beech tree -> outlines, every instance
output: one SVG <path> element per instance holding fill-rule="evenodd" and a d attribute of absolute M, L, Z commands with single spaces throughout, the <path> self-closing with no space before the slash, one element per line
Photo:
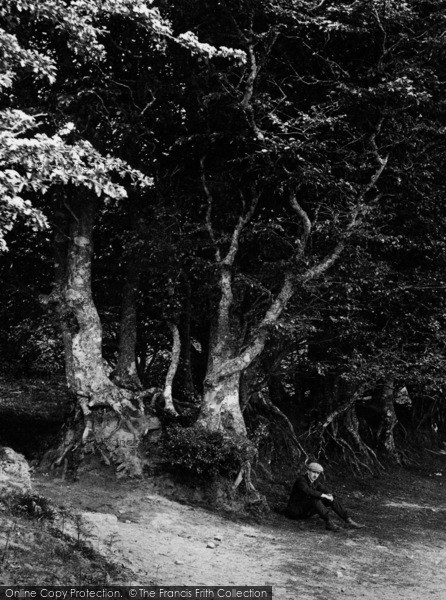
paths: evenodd
<path fill-rule="evenodd" d="M 65 124 L 63 131 L 50 137 L 44 133 L 38 133 L 32 138 L 21 137 L 28 129 L 37 127 L 36 119 L 15 107 L 2 112 L 6 133 L 2 159 L 6 209 L 4 218 L 7 230 L 19 212 L 34 224 L 43 228 L 47 223 L 40 210 L 33 208 L 30 201 L 17 195 L 22 191 L 44 193 L 49 189 L 54 190 L 55 204 L 54 216 L 57 234 L 54 290 L 47 301 L 56 304 L 62 327 L 68 387 L 76 398 L 78 409 L 74 424 L 68 428 L 62 450 L 56 460 L 58 465 L 76 450 L 99 450 L 106 461 L 114 463 L 119 470 L 131 474 L 142 473 L 137 451 L 139 442 L 147 427 L 143 404 L 131 391 L 119 387 L 111 381 L 102 354 L 102 333 L 100 320 L 91 294 L 92 233 L 97 203 L 93 195 L 119 200 L 127 195 L 124 186 L 112 182 L 110 175 L 114 171 L 142 186 L 152 185 L 150 179 L 118 158 L 99 154 L 88 141 L 81 140 L 66 144 L 59 135 L 76 130 L 72 123 Z M 2 15 L 9 29 L 4 38 L 6 60 L 2 82 L 9 88 L 5 100 L 12 106 L 17 106 L 23 91 L 16 67 L 22 64 L 47 77 L 50 86 L 57 86 L 57 78 L 67 74 L 66 61 L 75 69 L 107 67 L 107 43 L 112 34 L 110 28 L 115 20 L 133 23 L 136 30 L 140 29 L 162 53 L 166 51 L 166 42 L 171 40 L 191 51 L 208 57 L 221 56 L 243 61 L 244 53 L 200 43 L 194 34 L 189 32 L 174 36 L 168 22 L 162 19 L 158 9 L 145 2 L 119 1 L 62 3 L 49 1 L 44 3 L 24 2 L 3 2 Z M 58 89 L 43 90 L 37 81 L 34 93 L 37 103 L 51 108 L 51 97 Z M 47 118 L 47 128 L 53 126 L 62 116 L 53 114 L 53 123 Z M 28 39 L 29 24 L 36 28 L 37 34 Z M 26 48 L 26 44 L 39 47 L 39 52 Z M 98 409 L 109 408 L 105 416 Z M 75 187 L 87 188 L 87 192 Z"/>
<path fill-rule="evenodd" d="M 215 44 L 222 34 L 245 50 L 248 58 L 242 80 L 206 64 L 183 95 L 188 132 L 175 143 L 195 158 L 195 196 L 201 192 L 205 204 L 200 208 L 214 258 L 213 266 L 219 298 L 211 326 L 207 372 L 204 380 L 203 401 L 199 422 L 212 429 L 226 428 L 245 435 L 245 425 L 240 411 L 239 392 L 240 375 L 265 348 L 266 340 L 280 324 L 286 308 L 301 289 L 320 285 L 330 268 L 341 259 L 345 246 L 367 236 L 388 195 L 393 195 L 402 168 L 401 149 L 414 143 L 414 121 L 431 116 L 434 99 L 438 101 L 438 75 L 430 70 L 427 47 L 438 32 L 442 13 L 425 3 L 377 2 L 336 3 L 222 3 L 213 11 L 214 19 L 201 24 L 199 35 Z M 179 19 L 196 19 L 196 13 L 210 11 L 208 2 L 190 4 L 187 14 L 180 12 Z M 414 26 L 421 34 L 416 45 L 409 34 Z M 201 107 L 197 115 L 188 112 L 188 104 Z M 427 140 L 422 132 L 418 128 L 416 138 Z M 428 10 L 428 30 L 422 28 Z M 279 253 L 279 261 L 267 255 Z"/>
<path fill-rule="evenodd" d="M 270 0 L 143 2 L 119 0 L 104 2 L 2 2 L 7 57 L 3 71 L 3 127 L 4 239 L 18 244 L 23 220 L 33 228 L 53 227 L 56 237 L 56 282 L 46 304 L 56 306 L 62 325 L 69 386 L 76 396 L 78 413 L 55 460 L 61 464 L 76 451 L 94 450 L 126 472 L 141 472 L 137 446 L 148 425 L 143 400 L 155 387 L 141 368 L 147 348 L 159 358 L 156 386 L 173 412 L 180 408 L 176 399 L 202 397 L 198 422 L 207 429 L 246 436 L 246 415 L 262 410 L 289 430 L 306 427 L 320 452 L 329 438 L 347 455 L 362 454 L 373 460 L 378 448 L 396 457 L 394 397 L 404 384 L 420 391 L 434 375 L 436 395 L 441 391 L 443 306 L 434 290 L 429 295 L 429 317 L 421 317 L 423 289 L 442 286 L 444 213 L 439 207 L 444 190 L 440 175 L 444 153 L 444 5 L 427 0 L 330 2 Z M 360 428 L 365 396 L 381 413 L 371 441 Z M 118 338 L 110 366 L 104 362 L 102 323 Z M 292 390 L 310 400 L 289 412 L 279 396 L 294 398 Z M 266 374 L 268 384 L 257 396 L 258 406 L 248 406 L 255 384 Z M 103 275 L 108 260 L 117 273 Z"/>

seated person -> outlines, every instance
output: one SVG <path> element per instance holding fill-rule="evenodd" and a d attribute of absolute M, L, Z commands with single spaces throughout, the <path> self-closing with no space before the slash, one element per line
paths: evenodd
<path fill-rule="evenodd" d="M 355 522 L 348 514 L 338 499 L 323 486 L 316 481 L 323 471 L 323 467 L 319 464 L 315 462 L 311 462 L 306 467 L 306 471 L 305 475 L 298 477 L 292 489 L 287 507 L 284 513 L 289 519 L 305 519 L 317 514 L 325 521 L 326 529 L 334 531 L 338 531 L 340 527 L 332 521 L 330 511 L 333 510 L 350 528 L 359 529 L 365 526 Z"/>

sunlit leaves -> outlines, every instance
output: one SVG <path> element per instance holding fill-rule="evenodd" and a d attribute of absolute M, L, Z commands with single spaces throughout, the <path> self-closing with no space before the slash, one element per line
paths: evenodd
<path fill-rule="evenodd" d="M 47 222 L 39 210 L 32 208 L 29 194 L 45 193 L 51 186 L 72 184 L 90 189 L 97 195 L 117 199 L 127 195 L 123 185 L 114 181 L 112 172 L 132 183 L 149 186 L 151 180 L 113 156 L 103 156 L 77 134 L 75 143 L 66 143 L 62 136 L 70 133 L 70 128 L 52 135 L 46 130 L 51 115 L 42 115 L 40 120 L 25 113 L 30 109 L 15 104 L 15 92 L 20 89 L 22 79 L 30 73 L 37 96 L 43 98 L 39 91 L 43 78 L 47 87 L 55 84 L 60 72 L 60 55 L 68 52 L 72 59 L 95 68 L 105 67 L 108 58 L 106 44 L 112 35 L 111 24 L 120 20 L 123 25 L 130 22 L 141 33 L 153 41 L 157 52 L 163 56 L 169 42 L 186 48 L 192 53 L 206 58 L 223 57 L 242 63 L 245 56 L 243 51 L 231 49 L 225 46 L 218 48 L 200 41 L 192 31 L 174 36 L 171 24 L 162 16 L 158 7 L 150 0 L 46 0 L 42 1 L 22 0 L 1 0 L 0 14 L 8 30 L 0 30 L 0 89 L 4 94 L 3 99 L 7 106 L 16 109 L 1 111 L 1 149 L 0 154 L 3 232 L 10 229 L 17 216 L 21 215 L 35 227 L 44 227 Z M 33 30 L 45 32 L 30 38 L 28 32 Z"/>
<path fill-rule="evenodd" d="M 55 82 L 56 66 L 54 60 L 48 56 L 35 50 L 22 48 L 18 41 L 16 36 L 8 33 L 0 27 L 0 92 L 2 88 L 10 88 L 19 69 L 31 71 L 37 77 L 46 77 L 51 84 Z"/>
<path fill-rule="evenodd" d="M 59 134 L 51 136 L 39 133 L 27 138 L 25 133 L 38 127 L 37 120 L 18 110 L 14 111 L 0 111 L 0 247 L 5 250 L 4 232 L 9 231 L 17 218 L 22 217 L 34 228 L 42 228 L 48 225 L 46 219 L 40 210 L 33 208 L 29 199 L 29 193 L 45 193 L 51 186 L 72 184 L 93 190 L 99 196 L 105 196 L 112 199 L 121 199 L 128 195 L 122 184 L 113 182 L 111 174 L 115 173 L 122 178 L 127 176 L 134 185 L 147 186 L 152 184 L 151 179 L 131 168 L 122 160 L 108 156 L 103 156 L 87 141 L 80 141 L 74 144 L 67 144 Z M 64 131 L 70 132 L 71 128 L 68 124 Z"/>

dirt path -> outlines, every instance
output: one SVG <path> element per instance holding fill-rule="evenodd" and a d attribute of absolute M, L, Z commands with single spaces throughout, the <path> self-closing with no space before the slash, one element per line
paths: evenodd
<path fill-rule="evenodd" d="M 316 519 L 304 524 L 291 522 L 277 515 L 271 516 L 260 525 L 234 521 L 200 508 L 183 505 L 156 494 L 148 483 L 132 487 L 89 482 L 70 484 L 42 478 L 36 481 L 36 489 L 58 502 L 82 512 L 98 549 L 133 570 L 135 585 L 272 585 L 275 599 L 323 600 L 340 598 L 374 600 L 446 600 L 446 500 L 440 487 L 435 492 L 444 502 L 435 501 L 432 493 L 415 499 L 397 498 L 393 487 L 389 496 L 384 488 L 379 495 L 360 493 L 350 498 L 350 502 L 361 508 L 368 527 L 360 531 L 343 530 L 338 533 L 325 532 L 321 522 Z"/>

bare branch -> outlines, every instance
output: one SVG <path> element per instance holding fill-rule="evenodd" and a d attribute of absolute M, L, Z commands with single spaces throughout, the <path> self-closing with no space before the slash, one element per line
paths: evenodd
<path fill-rule="evenodd" d="M 312 279 L 320 275 L 330 268 L 338 259 L 344 249 L 349 238 L 355 230 L 361 217 L 366 211 L 368 207 L 364 202 L 365 196 L 376 184 L 385 168 L 388 160 L 388 156 L 381 158 L 377 148 L 375 138 L 381 127 L 382 120 L 378 125 L 377 132 L 371 137 L 371 143 L 378 163 L 378 167 L 371 177 L 369 182 L 360 193 L 358 200 L 350 215 L 350 219 L 344 230 L 343 236 L 332 252 L 323 259 L 320 263 L 309 269 L 298 278 L 290 270 L 285 273 L 284 282 L 280 291 L 266 313 L 257 330 L 257 334 L 247 348 L 237 357 L 226 362 L 219 371 L 219 377 L 224 378 L 244 369 L 263 351 L 266 341 L 269 329 L 279 318 L 294 293 L 296 281 L 304 282 Z M 300 217 L 304 228 L 301 240 L 300 256 L 302 254 L 310 234 L 312 225 L 307 213 L 300 205 L 293 194 L 290 197 L 291 206 Z M 255 203 L 245 217 L 241 217 L 237 226 L 234 231 L 231 247 L 223 263 L 230 266 L 237 250 L 240 233 L 244 225 L 250 218 L 255 207 Z M 230 285 L 230 272 L 226 273 L 226 292 L 230 294 L 226 300 L 232 300 Z M 225 290 L 223 283 L 226 269 L 222 273 L 222 291 Z M 378 194 L 374 200 L 378 199 L 382 196 Z M 223 293 L 221 303 L 223 303 L 225 299 Z"/>
<path fill-rule="evenodd" d="M 271 401 L 267 395 L 260 394 L 260 399 L 264 405 L 268 408 L 278 417 L 283 420 L 286 426 L 289 431 L 290 436 L 292 440 L 299 449 L 299 454 L 303 453 L 308 460 L 308 454 L 300 443 L 296 435 L 295 430 L 293 425 L 287 416 Z"/>
<path fill-rule="evenodd" d="M 204 161 L 206 157 L 204 155 L 200 161 L 202 175 L 201 176 L 203 189 L 205 193 L 207 200 L 208 204 L 206 214 L 206 228 L 209 234 L 211 240 L 215 248 L 215 254 L 217 263 L 220 263 L 221 259 L 221 256 L 216 239 L 212 224 L 212 216 L 213 198 L 208 187 L 204 167 Z"/>
<path fill-rule="evenodd" d="M 225 363 L 219 373 L 220 377 L 226 377 L 245 368 L 262 352 L 266 342 L 268 330 L 278 319 L 292 296 L 294 292 L 294 278 L 291 271 L 286 271 L 282 287 L 266 313 L 258 328 L 258 332 L 251 344 L 237 357 Z M 290 202 L 293 208 L 301 218 L 304 230 L 302 235 L 299 256 L 303 254 L 309 236 L 311 232 L 311 222 L 306 212 L 299 204 L 293 194 L 290 196 Z M 234 232 L 230 250 L 227 257 L 230 260 L 234 251 L 234 257 L 238 246 L 238 241 L 241 230 L 251 217 L 256 205 L 258 197 L 254 197 L 250 209 L 243 219 L 243 225 L 240 220 Z M 222 290 L 224 289 L 223 284 L 224 273 L 222 273 Z M 232 264 L 231 262 L 226 263 L 226 257 L 223 264 Z M 222 303 L 225 296 L 222 296 Z"/>
<path fill-rule="evenodd" d="M 150 95 L 151 93 L 152 98 L 151 100 L 147 102 L 146 106 L 142 109 L 140 115 L 143 115 L 146 111 L 149 108 L 155 103 L 156 99 L 155 95 L 153 94 L 152 90 L 149 89 Z"/>
<path fill-rule="evenodd" d="M 320 263 L 309 269 L 304 274 L 300 279 L 302 282 L 311 280 L 325 272 L 337 261 L 344 249 L 350 236 L 351 236 L 357 225 L 360 220 L 360 217 L 366 212 L 367 208 L 363 203 L 358 203 L 352 211 L 350 220 L 345 229 L 344 234 L 341 239 L 332 252 L 323 259 Z M 376 198 L 377 199 L 381 198 L 381 194 L 379 194 Z M 368 188 L 373 187 L 369 184 Z M 366 193 L 364 191 L 361 197 Z"/>
<path fill-rule="evenodd" d="M 267 337 L 267 330 L 264 328 L 259 328 L 258 334 L 250 345 L 238 356 L 225 362 L 218 372 L 218 378 L 223 379 L 243 370 L 248 367 L 257 356 L 263 351 Z"/>
<path fill-rule="evenodd" d="M 379 158 L 379 166 L 375 173 L 373 174 L 369 183 L 364 189 L 359 198 L 362 201 L 367 193 L 375 186 L 377 182 L 385 168 L 387 164 L 389 156 L 387 155 L 383 158 Z"/>
<path fill-rule="evenodd" d="M 377 145 L 376 140 L 376 136 L 380 133 L 384 119 L 382 116 L 377 124 L 375 129 L 370 136 L 369 140 L 372 148 L 372 151 L 378 163 L 378 164 L 382 164 L 383 161 L 388 159 L 381 158 Z"/>
<path fill-rule="evenodd" d="M 276 322 L 292 296 L 294 291 L 294 282 L 291 273 L 287 272 L 281 289 L 259 326 L 257 334 L 253 340 L 245 350 L 237 357 L 226 362 L 219 371 L 219 375 L 222 379 L 246 368 L 263 351 L 266 341 L 268 333 L 268 329 Z"/>
<path fill-rule="evenodd" d="M 200 161 L 202 173 L 202 185 L 208 201 L 208 205 L 206 213 L 206 228 L 215 247 L 216 259 L 217 263 L 232 266 L 238 249 L 239 241 L 242 230 L 251 219 L 257 205 L 260 195 L 259 193 L 253 195 L 248 211 L 240 216 L 233 232 L 229 249 L 223 261 L 221 259 L 221 254 L 216 239 L 212 224 L 212 216 L 213 198 L 211 193 L 207 184 L 204 168 L 204 163 L 205 157 L 202 157 Z M 241 194 L 243 206 L 245 204 L 243 195 Z"/>
<path fill-rule="evenodd" d="M 372 3 L 372 11 L 377 22 L 378 27 L 381 32 L 382 36 L 381 49 L 381 55 L 378 66 L 380 71 L 382 70 L 382 65 L 384 57 L 386 54 L 386 49 L 387 35 L 385 30 L 383 26 L 378 12 L 376 6 Z"/>
<path fill-rule="evenodd" d="M 253 95 L 254 83 L 258 73 L 258 70 L 255 52 L 254 51 L 254 47 L 251 42 L 248 47 L 248 52 L 250 60 L 250 71 L 247 80 L 245 93 L 243 99 L 241 103 L 243 108 L 247 109 L 249 106 Z"/>
<path fill-rule="evenodd" d="M 240 216 L 237 224 L 234 229 L 229 249 L 224 259 L 220 261 L 220 252 L 217 260 L 220 266 L 220 279 L 219 283 L 221 292 L 218 314 L 218 327 L 219 331 L 224 331 L 228 329 L 229 325 L 229 312 L 233 302 L 232 283 L 232 267 L 238 251 L 240 236 L 244 227 L 251 219 L 258 202 L 260 194 L 253 195 L 249 209 L 245 214 Z"/>
<path fill-rule="evenodd" d="M 320 423 L 319 426 L 322 430 L 326 429 L 336 418 L 354 406 L 357 401 L 364 392 L 367 386 L 363 385 L 344 403 L 331 412 L 329 415 L 327 415 L 323 423 Z"/>
<path fill-rule="evenodd" d="M 261 328 L 269 327 L 277 321 L 286 305 L 294 293 L 294 279 L 291 272 L 287 272 L 284 278 L 284 282 L 280 291 L 271 306 L 266 313 L 260 325 Z"/>
<path fill-rule="evenodd" d="M 319 53 L 312 48 L 306 43 L 304 41 L 304 46 L 311 50 L 313 55 L 315 55 L 329 66 L 333 75 L 338 76 L 339 73 L 343 73 L 347 77 L 349 76 L 348 72 L 341 67 L 340 64 L 324 55 Z"/>
<path fill-rule="evenodd" d="M 241 104 L 247 113 L 249 121 L 258 140 L 263 141 L 265 137 L 258 127 L 255 121 L 254 110 L 251 103 L 254 89 L 254 84 L 259 71 L 254 50 L 254 46 L 251 41 L 248 46 L 248 52 L 250 60 L 250 71 L 247 79 L 245 92 Z"/>
<path fill-rule="evenodd" d="M 261 69 L 264 65 L 270 53 L 280 34 L 280 31 L 276 29 L 270 30 L 270 34 L 268 42 L 266 44 L 265 51 L 260 58 L 258 65 L 257 74 Z"/>
<path fill-rule="evenodd" d="M 250 206 L 248 210 L 245 214 L 240 216 L 237 224 L 235 227 L 232 235 L 231 242 L 229 249 L 222 263 L 227 266 L 232 266 L 234 262 L 236 254 L 237 254 L 240 236 L 243 229 L 251 219 L 252 217 L 258 202 L 260 194 L 258 193 L 253 195 Z M 243 201 L 244 199 L 242 195 Z"/>
<path fill-rule="evenodd" d="M 312 229 L 312 224 L 306 212 L 297 201 L 294 193 L 292 193 L 290 197 L 290 203 L 295 212 L 298 214 L 301 219 L 303 226 L 303 233 L 301 238 L 299 241 L 299 247 L 298 258 L 302 257 L 303 254 Z"/>
<path fill-rule="evenodd" d="M 324 8 L 329 5 L 332 4 L 333 0 L 321 0 L 317 5 L 310 9 L 311 11 L 315 11 Z"/>
<path fill-rule="evenodd" d="M 378 164 L 377 170 L 373 173 L 368 184 L 363 189 L 359 196 L 357 203 L 351 212 L 350 220 L 345 229 L 341 239 L 332 252 L 328 255 L 317 265 L 311 268 L 302 276 L 301 280 L 306 281 L 310 280 L 320 275 L 326 271 L 336 262 L 344 249 L 349 238 L 352 234 L 360 221 L 361 216 L 367 211 L 368 205 L 364 203 L 365 196 L 373 189 L 381 176 L 387 164 L 389 156 L 381 157 L 376 142 L 376 137 L 382 128 L 383 118 L 378 123 L 376 128 L 370 137 L 370 142 L 374 156 Z M 378 194 L 375 199 L 376 200 L 380 198 L 382 194 Z"/>
<path fill-rule="evenodd" d="M 77 223 L 79 223 L 79 219 L 70 206 L 65 200 L 63 200 L 63 204 L 66 209 Z M 68 236 L 64 236 L 68 239 L 72 239 Z"/>

